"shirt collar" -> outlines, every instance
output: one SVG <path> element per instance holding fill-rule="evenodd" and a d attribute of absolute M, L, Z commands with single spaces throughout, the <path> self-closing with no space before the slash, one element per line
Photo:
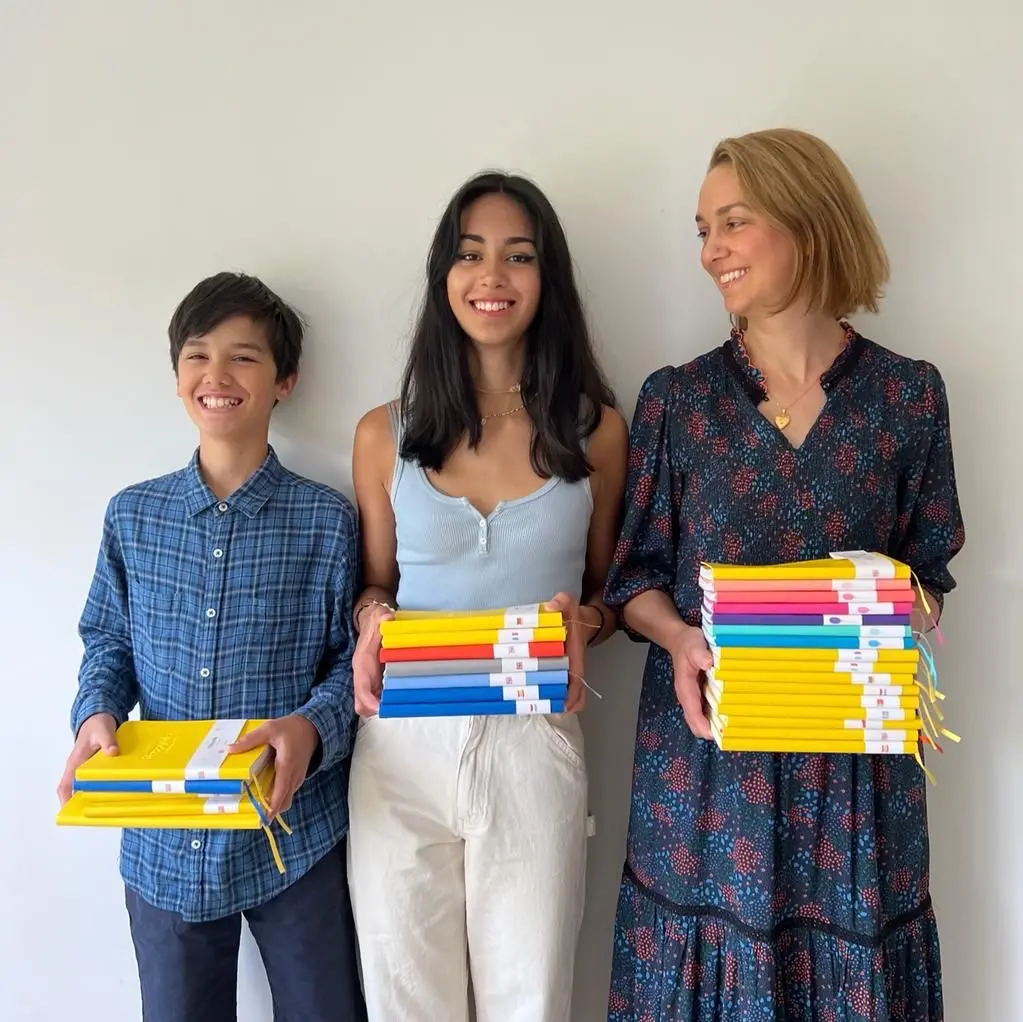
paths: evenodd
<path fill-rule="evenodd" d="M 283 469 L 272 446 L 268 445 L 268 453 L 260 467 L 250 476 L 248 480 L 224 501 L 228 506 L 239 510 L 250 518 L 254 517 L 270 498 L 282 479 Z M 199 453 L 198 448 L 194 453 L 185 472 L 185 502 L 188 516 L 192 517 L 221 502 L 204 481 L 199 466 Z"/>
<path fill-rule="evenodd" d="M 755 403 L 760 404 L 768 395 L 763 374 L 751 361 L 743 339 L 742 332 L 733 327 L 730 337 L 723 346 L 726 364 Z M 821 387 L 826 393 L 853 370 L 863 351 L 863 339 L 847 321 L 839 320 L 844 331 L 846 343 L 831 365 L 821 377 Z"/>

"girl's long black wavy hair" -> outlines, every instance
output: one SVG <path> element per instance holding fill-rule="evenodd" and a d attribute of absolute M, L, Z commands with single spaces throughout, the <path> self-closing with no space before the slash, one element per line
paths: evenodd
<path fill-rule="evenodd" d="M 490 171 L 471 178 L 454 195 L 438 224 L 428 256 L 426 292 L 403 375 L 400 398 L 404 427 L 400 456 L 438 471 L 465 435 L 475 450 L 483 434 L 469 361 L 470 340 L 456 320 L 447 296 L 447 277 L 460 249 L 462 214 L 478 198 L 493 193 L 505 194 L 520 204 L 533 224 L 542 290 L 537 311 L 526 333 L 526 348 L 520 396 L 534 427 L 530 453 L 533 470 L 543 478 L 557 476 L 571 482 L 584 478 L 592 471 L 581 444 L 601 421 L 602 405 L 615 406 L 616 398 L 596 361 L 575 280 L 564 230 L 552 206 L 538 187 L 523 177 Z"/>

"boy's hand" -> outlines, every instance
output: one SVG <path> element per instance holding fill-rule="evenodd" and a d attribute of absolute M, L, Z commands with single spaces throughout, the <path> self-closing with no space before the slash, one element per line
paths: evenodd
<path fill-rule="evenodd" d="M 303 716 L 295 713 L 264 723 L 228 747 L 228 753 L 245 752 L 258 746 L 267 745 L 274 749 L 274 779 L 269 798 L 269 809 L 271 817 L 286 811 L 290 808 L 294 794 L 305 780 L 311 760 L 320 743 L 319 733 L 313 724 Z"/>
<path fill-rule="evenodd" d="M 383 667 L 379 659 L 382 640 L 379 626 L 382 621 L 393 618 L 393 613 L 386 607 L 374 604 L 366 607 L 359 617 L 359 637 L 353 656 L 354 709 L 359 716 L 366 717 L 378 712 L 382 689 Z"/>
<path fill-rule="evenodd" d="M 116 720 L 111 714 L 99 713 L 88 717 L 80 727 L 76 741 L 66 763 L 65 771 L 57 787 L 57 793 L 62 807 L 70 798 L 76 769 L 97 752 L 101 750 L 108 755 L 114 756 L 120 754 L 116 739 Z"/>

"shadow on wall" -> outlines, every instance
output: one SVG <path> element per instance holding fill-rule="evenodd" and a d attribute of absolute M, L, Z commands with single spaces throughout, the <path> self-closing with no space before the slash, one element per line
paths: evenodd
<path fill-rule="evenodd" d="M 590 692 L 582 720 L 586 743 L 591 813 L 595 818 L 596 832 L 590 839 L 588 849 L 586 906 L 576 962 L 573 1018 L 578 1022 L 607 1018 L 607 1002 L 618 882 L 624 860 L 631 788 L 637 709 L 647 645 L 631 642 L 621 633 L 591 653 L 588 659 L 587 681 L 602 697 Z"/>

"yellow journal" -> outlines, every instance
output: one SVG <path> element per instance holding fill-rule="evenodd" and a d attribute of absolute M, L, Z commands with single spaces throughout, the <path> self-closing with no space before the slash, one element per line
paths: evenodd
<path fill-rule="evenodd" d="M 97 752 L 76 770 L 76 779 L 80 781 L 147 780 L 230 780 L 247 781 L 260 772 L 270 757 L 271 750 L 264 746 L 242 753 L 227 753 L 227 746 L 262 724 L 262 720 L 232 720 L 175 721 L 135 720 L 125 722 L 117 730 L 118 756 Z"/>

